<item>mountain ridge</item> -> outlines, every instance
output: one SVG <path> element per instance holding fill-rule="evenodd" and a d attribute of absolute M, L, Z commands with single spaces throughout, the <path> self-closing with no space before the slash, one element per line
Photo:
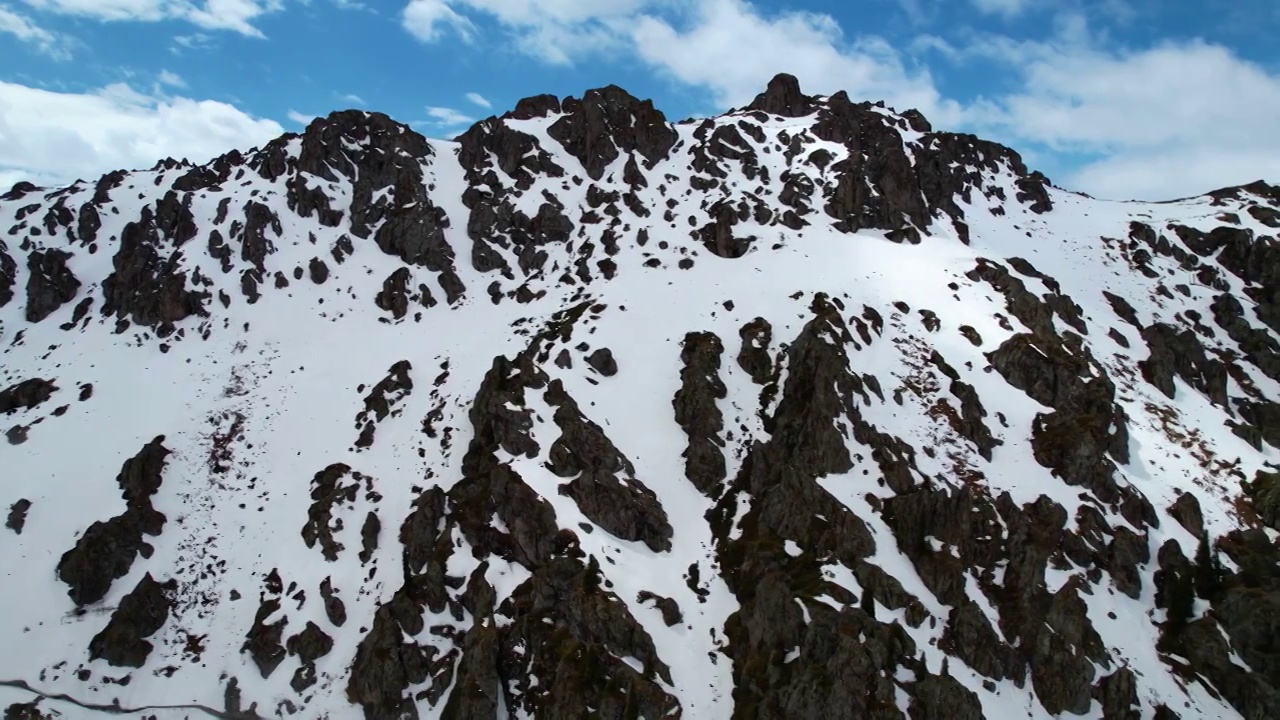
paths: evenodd
<path fill-rule="evenodd" d="M 133 717 L 331 717 L 947 717 L 1264 718 L 1280 699 L 1280 664 L 1268 642 L 1280 601 L 1278 431 L 1280 189 L 1260 182 L 1169 203 L 1103 202 L 1056 188 L 1011 149 L 967 135 L 935 132 L 919 112 L 804 94 L 795 78 L 781 74 L 745 109 L 677 124 L 615 85 L 565 99 L 537 95 L 445 142 L 430 140 L 382 114 L 343 110 L 249 152 L 233 151 L 201 166 L 172 160 L 47 192 L 21 183 L 0 198 L 0 410 L 7 418 L 4 574 L 24 590 L 0 592 L 0 634 L 22 654 L 0 659 L 0 700 L 16 718 L 117 706 Z"/>

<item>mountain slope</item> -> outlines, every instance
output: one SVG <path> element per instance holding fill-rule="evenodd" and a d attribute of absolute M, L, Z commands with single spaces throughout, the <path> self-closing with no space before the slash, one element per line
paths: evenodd
<path fill-rule="evenodd" d="M 1269 463 L 1280 443 L 1279 189 L 1260 183 L 1166 204 L 1102 202 L 1054 188 L 1007 147 L 932 129 L 919 113 L 805 94 L 782 75 L 746 109 L 680 125 L 614 86 L 573 98 L 533 97 L 449 143 L 430 141 L 378 113 L 339 112 L 264 147 L 195 167 L 174 161 L 52 191 L 18 185 L 0 201 L 0 402 L 9 443 L 0 444 L 8 528 L 1 533 L 0 702 L 16 717 L 342 717 L 1037 718 L 1268 717 L 1280 703 L 1278 535 L 1280 480 Z"/>

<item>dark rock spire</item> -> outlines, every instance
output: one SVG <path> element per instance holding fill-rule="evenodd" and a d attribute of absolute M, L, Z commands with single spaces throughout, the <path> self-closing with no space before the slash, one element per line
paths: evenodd
<path fill-rule="evenodd" d="M 765 91 L 757 96 L 747 109 L 761 111 L 786 117 L 801 117 L 811 114 L 816 108 L 816 103 L 812 98 L 803 94 L 798 79 L 790 74 L 780 73 L 770 81 Z"/>

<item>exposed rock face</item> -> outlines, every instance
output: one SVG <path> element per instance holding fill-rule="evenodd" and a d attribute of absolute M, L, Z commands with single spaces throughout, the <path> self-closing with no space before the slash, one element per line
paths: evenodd
<path fill-rule="evenodd" d="M 29 322 L 39 322 L 65 304 L 75 298 L 80 286 L 80 282 L 65 264 L 72 257 L 70 253 L 54 249 L 42 252 L 33 252 L 28 257 L 28 275 L 26 317 Z"/>
<path fill-rule="evenodd" d="M 319 545 L 326 560 L 333 563 L 345 546 L 334 538 L 334 533 L 342 529 L 341 520 L 335 525 L 332 515 L 340 505 L 354 503 L 360 490 L 362 476 L 355 472 L 350 483 L 340 483 L 352 470 L 346 464 L 334 464 L 316 474 L 312 481 L 311 497 L 313 502 L 308 513 L 308 519 L 302 530 L 302 538 L 309 548 Z"/>
<path fill-rule="evenodd" d="M 676 420 L 689 438 L 689 444 L 684 453 L 686 477 L 704 494 L 714 497 L 719 496 L 719 487 L 726 478 L 726 464 L 722 449 L 725 443 L 721 435 L 724 425 L 723 415 L 716 403 L 726 396 L 727 391 L 719 376 L 723 347 L 719 338 L 711 333 L 688 333 L 685 338 L 681 358 L 684 364 L 681 374 L 682 386 L 673 400 Z"/>
<path fill-rule="evenodd" d="M 20 535 L 25 527 L 27 515 L 32 505 L 31 501 L 24 498 L 17 501 L 10 506 L 6 521 L 6 528 L 13 530 L 13 532 Z"/>
<path fill-rule="evenodd" d="M 95 522 L 86 529 L 72 549 L 63 554 L 57 566 L 58 577 L 69 586 L 68 594 L 77 606 L 91 605 L 104 597 L 115 580 L 127 574 L 137 556 L 149 557 L 153 550 L 143 536 L 159 536 L 166 522 L 166 516 L 153 508 L 151 499 L 160 489 L 164 467 L 170 451 L 164 447 L 164 436 L 159 436 L 149 443 L 135 456 L 125 462 L 116 480 L 123 491 L 126 508 L 123 513 L 106 521 Z"/>
<path fill-rule="evenodd" d="M 5 307 L 14 296 L 13 288 L 16 281 L 16 263 L 8 252 L 8 246 L 0 239 L 0 307 Z"/>
<path fill-rule="evenodd" d="M 600 348 L 587 357 L 586 362 L 599 373 L 604 376 L 609 377 L 617 374 L 618 370 L 618 365 L 611 351 L 607 348 Z"/>
<path fill-rule="evenodd" d="M 309 264 L 309 271 L 312 281 L 317 284 L 323 284 L 329 278 L 329 268 L 323 261 L 318 258 L 312 258 Z"/>
<path fill-rule="evenodd" d="M 296 165 L 295 188 L 303 188 L 301 172 L 336 181 L 338 174 L 354 181 L 350 215 L 352 234 L 361 239 L 373 235 L 377 246 L 385 253 L 396 256 L 410 265 L 421 266 L 435 272 L 450 304 L 460 299 L 465 289 L 454 268 L 454 250 L 444 239 L 444 229 L 450 225 L 447 216 L 431 201 L 422 164 L 431 161 L 435 152 L 423 136 L 381 114 L 353 110 L 336 113 L 312 123 L 303 135 Z M 335 217 L 323 192 L 311 194 L 295 191 L 290 198 L 304 217 L 314 212 L 320 213 L 324 224 L 338 225 L 340 212 Z"/>
<path fill-rule="evenodd" d="M 408 284 L 411 274 L 407 268 L 399 268 L 386 278 L 383 284 L 381 292 L 376 296 L 375 301 L 378 307 L 391 313 L 394 318 L 398 320 L 406 316 L 409 308 L 409 289 Z"/>
<path fill-rule="evenodd" d="M 104 301 L 102 314 L 131 319 L 141 325 L 154 327 L 160 336 L 171 335 L 175 323 L 193 315 L 200 316 L 207 314 L 204 308 L 210 296 L 207 292 L 188 289 L 188 277 L 175 268 L 181 251 L 175 249 L 166 255 L 162 251 L 166 249 L 159 231 L 156 216 L 149 208 L 144 208 L 140 220 L 126 225 L 120 239 L 119 249 L 113 259 L 114 272 L 102 282 Z"/>
<path fill-rule="evenodd" d="M 662 690 L 657 681 L 672 682 L 668 667 L 658 658 L 651 639 L 613 594 L 600 589 L 599 567 L 593 562 L 586 567 L 571 558 L 558 558 L 537 573 L 497 609 L 500 614 L 516 619 L 499 648 L 499 670 L 504 676 L 518 678 L 513 698 L 515 707 L 538 716 L 553 716 L 621 718 L 634 711 L 645 717 L 661 717 L 680 712 L 677 700 Z M 545 689 L 533 687 L 533 677 L 552 677 L 554 684 Z M 539 619 L 554 609 L 560 629 Z M 643 667 L 639 670 L 619 658 L 631 656 Z"/>
<path fill-rule="evenodd" d="M 682 621 L 682 614 L 678 604 L 675 600 L 647 591 L 641 591 L 637 597 L 637 602 L 642 603 L 651 602 L 661 613 L 664 623 L 669 627 L 677 625 Z"/>
<path fill-rule="evenodd" d="M 290 655 L 299 657 L 301 665 L 295 673 L 290 684 L 295 691 L 302 692 L 316 683 L 316 662 L 330 653 L 333 646 L 332 638 L 312 622 L 308 622 L 303 631 L 289 638 L 287 648 Z"/>
<path fill-rule="evenodd" d="M 350 701 L 363 707 L 366 718 L 417 716 L 412 700 L 402 696 L 405 689 L 426 680 L 436 648 L 403 641 L 403 633 L 413 637 L 425 630 L 419 605 L 410 598 L 411 589 L 408 584 L 377 610 L 371 628 L 358 647 L 346 691 Z"/>
<path fill-rule="evenodd" d="M 91 659 L 103 659 L 113 666 L 141 668 L 154 646 L 145 639 L 160 630 L 169 616 L 173 604 L 172 595 L 177 589 L 177 582 L 172 579 L 164 583 L 158 583 L 148 572 L 131 592 L 123 597 L 106 627 L 91 641 L 89 649 Z"/>
<path fill-rule="evenodd" d="M 621 154 L 637 153 L 645 159 L 647 167 L 651 167 L 665 157 L 677 140 L 677 134 L 661 112 L 655 109 L 651 101 L 640 101 L 616 85 L 587 92 L 582 99 L 568 98 L 560 106 L 561 117 L 547 129 L 548 135 L 557 141 L 574 157 L 580 161 L 591 179 L 600 181 L 605 171 Z"/>
<path fill-rule="evenodd" d="M 288 621 L 288 615 L 278 616 L 282 607 L 281 596 L 284 589 L 278 570 L 274 569 L 264 578 L 263 589 L 260 594 L 259 607 L 254 618 L 253 624 L 246 635 L 241 651 L 249 654 L 262 678 L 269 678 L 285 659 L 284 634 Z M 274 622 L 267 622 L 275 617 Z"/>
<path fill-rule="evenodd" d="M 729 490 L 718 503 L 712 523 L 725 580 L 743 605 L 726 623 L 739 707 L 764 716 L 889 717 L 894 689 L 884 678 L 907 666 L 923 679 L 929 673 L 916 661 L 916 646 L 900 625 L 881 625 L 863 608 L 846 606 L 838 611 L 810 598 L 826 592 L 852 605 L 857 599 L 814 574 L 818 556 L 855 570 L 876 548 L 865 523 L 821 487 L 816 478 L 848 471 L 854 465 L 836 422 L 850 422 L 858 435 L 871 438 L 875 433 L 855 407 L 865 388 L 860 375 L 851 372 L 844 346 L 852 338 L 836 306 L 820 295 L 813 302 L 814 315 L 785 353 L 786 382 L 771 421 L 771 440 L 752 446 Z M 783 673 L 781 659 L 771 648 L 800 647 L 800 655 Z M 785 551 L 788 541 L 817 554 L 795 558 Z M 742 520 L 732 523 L 737 503 L 750 503 Z M 887 584 L 880 590 L 893 606 L 902 607 Z M 729 524 L 743 528 L 736 539 Z M 897 462 L 885 454 L 884 463 Z"/>
<path fill-rule="evenodd" d="M 7 387 L 0 392 L 0 413 L 10 414 L 19 410 L 35 408 L 50 398 L 57 388 L 54 382 L 40 378 L 32 378 Z"/>
<path fill-rule="evenodd" d="M 765 92 L 757 96 L 747 108 L 785 117 L 802 117 L 811 113 L 816 109 L 816 103 L 810 98 L 802 93 L 798 79 L 793 75 L 779 74 L 770 81 Z"/>
<path fill-rule="evenodd" d="M 29 426 L 19 424 L 13 426 L 6 431 L 6 438 L 10 445 L 21 445 L 27 441 L 30 428 Z"/>
<path fill-rule="evenodd" d="M 1006 167 L 1017 176 L 1017 201 L 1026 203 L 1036 212 L 1048 212 L 1053 207 L 1045 189 L 1049 181 L 1038 173 L 1029 173 L 1016 152 L 971 136 L 929 132 L 927 123 L 916 114 L 902 120 L 902 129 L 887 122 L 871 103 L 853 104 L 844 92 L 829 97 L 818 109 L 812 133 L 820 140 L 842 144 L 848 149 L 848 158 L 831 165 L 839 180 L 826 196 L 825 212 L 837 221 L 836 227 L 850 233 L 865 228 L 885 229 L 894 241 L 918 242 L 937 211 L 949 216 L 960 239 L 967 242 L 969 230 L 955 197 L 969 198 L 974 191 L 988 192 L 980 171 Z M 819 103 L 802 95 L 793 77 L 779 76 L 751 107 L 792 117 L 810 114 Z M 900 130 L 909 128 L 927 133 L 913 161 L 900 140 Z"/>
<path fill-rule="evenodd" d="M 599 426 L 587 419 L 558 381 L 553 381 L 546 391 L 545 401 L 556 408 L 554 419 L 562 433 L 549 450 L 550 470 L 561 478 L 571 478 L 570 482 L 560 487 L 560 493 L 573 498 L 585 516 L 609 532 L 625 540 L 641 541 L 656 552 L 670 550 L 673 531 L 655 494 L 636 478 L 634 466 L 617 448 Z"/>
<path fill-rule="evenodd" d="M 1174 397 L 1175 391 L 1172 377 L 1177 376 L 1193 387 L 1202 391 L 1215 403 L 1225 406 L 1227 399 L 1227 371 L 1221 362 L 1208 358 L 1196 335 L 1190 330 L 1179 331 L 1166 324 L 1153 324 L 1143 330 L 1142 337 L 1151 350 L 1150 358 L 1140 362 L 1139 367 L 1144 377 L 1168 397 Z"/>
<path fill-rule="evenodd" d="M 391 366 L 386 377 L 373 387 L 370 392 L 364 399 L 364 410 L 357 415 L 355 423 L 360 435 L 356 442 L 356 448 L 367 448 L 373 444 L 377 426 L 391 414 L 394 408 L 412 392 L 414 385 L 410 372 L 412 367 L 408 360 L 402 360 Z"/>
<path fill-rule="evenodd" d="M 1190 493 L 1183 493 L 1168 509 L 1169 514 L 1190 533 L 1199 538 L 1204 532 L 1204 521 L 1202 509 L 1196 497 Z"/>
<path fill-rule="evenodd" d="M 1217 548 L 1241 568 L 1235 573 L 1221 564 L 1198 556 L 1194 566 L 1174 548 L 1167 545 L 1160 552 L 1162 591 L 1158 599 L 1169 615 L 1161 639 L 1162 651 L 1183 654 L 1191 671 L 1201 674 L 1212 682 L 1244 718 L 1266 717 L 1279 697 L 1276 685 L 1278 666 L 1270 640 L 1275 637 L 1275 621 L 1280 604 L 1277 600 L 1280 578 L 1274 570 L 1280 547 L 1260 530 L 1232 531 L 1217 542 Z M 1195 595 L 1212 602 L 1212 615 L 1189 621 L 1176 598 L 1181 593 L 1186 603 L 1192 601 L 1193 573 Z M 1231 654 L 1236 653 L 1248 664 L 1246 668 L 1232 661 Z"/>
<path fill-rule="evenodd" d="M 8 706 L 5 711 L 4 720 L 55 720 L 55 716 L 41 712 L 38 701 L 27 703 L 13 703 Z"/>
<path fill-rule="evenodd" d="M 740 367 L 749 374 L 756 383 L 765 384 L 769 380 L 773 370 L 773 362 L 768 351 L 772 340 L 772 328 L 768 321 L 763 318 L 757 318 L 742 327 L 739 334 L 742 344 L 737 360 Z"/>

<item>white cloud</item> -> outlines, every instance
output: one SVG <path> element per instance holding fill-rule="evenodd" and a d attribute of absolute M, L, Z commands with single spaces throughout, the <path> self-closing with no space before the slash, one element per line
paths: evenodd
<path fill-rule="evenodd" d="M 483 108 L 488 109 L 492 108 L 492 104 L 488 99 L 476 92 L 468 92 L 465 96 L 467 100 L 476 105 Z"/>
<path fill-rule="evenodd" d="M 603 50 L 618 48 L 624 43 L 629 22 L 643 10 L 668 4 L 662 0 L 594 0 L 588 3 L 577 0 L 454 0 L 459 4 L 495 17 L 516 39 L 517 47 L 525 53 L 553 64 L 569 64 L 579 57 Z"/>
<path fill-rule="evenodd" d="M 198 2 L 191 0 L 24 0 L 27 4 L 40 10 L 107 21 L 130 21 L 153 22 L 164 20 L 185 20 L 206 29 L 232 31 L 248 36 L 261 37 L 262 33 L 251 23 L 260 16 L 283 9 L 283 0 L 202 0 Z"/>
<path fill-rule="evenodd" d="M 253 117 L 230 105 L 218 101 L 163 97 L 141 93 L 124 84 L 111 85 L 86 93 L 53 92 L 0 81 L 0 180 L 5 188 L 20 178 L 47 185 L 94 178 L 112 170 L 149 167 L 164 157 L 185 158 L 202 163 L 233 148 L 260 146 L 283 132 L 281 126 L 271 120 Z"/>
<path fill-rule="evenodd" d="M 156 80 L 162 85 L 180 89 L 188 87 L 186 81 L 175 73 L 168 70 L 162 70 Z"/>
<path fill-rule="evenodd" d="M 909 44 L 912 53 L 935 52 L 972 74 L 991 73 L 1014 81 L 1011 92 L 963 104 L 942 96 L 929 73 L 883 41 L 871 36 L 845 37 L 837 21 L 823 14 L 790 11 L 767 16 L 746 0 L 700 0 L 699 9 L 681 26 L 658 16 L 641 16 L 632 23 L 634 50 L 643 60 L 681 83 L 707 90 L 718 107 L 741 106 L 761 91 L 772 74 L 783 70 L 797 75 L 808 93 L 830 93 L 844 88 L 856 100 L 884 100 L 898 109 L 919 108 L 938 128 L 971 131 L 1009 144 L 1029 158 L 1038 156 L 1067 169 L 1058 183 L 1104 197 L 1168 199 L 1262 178 L 1280 180 L 1280 148 L 1273 144 L 1275 119 L 1280 116 L 1280 75 L 1245 61 L 1223 47 L 1199 42 L 1165 44 L 1136 50 L 1123 50 L 1113 39 L 1094 31 L 1081 13 L 1061 13 L 1054 17 L 1050 41 L 1015 40 L 1003 35 L 968 36 L 962 44 L 926 35 Z"/>
<path fill-rule="evenodd" d="M 1117 153 L 1104 159 L 1088 164 L 1072 173 L 1065 179 L 1067 185 L 1110 199 L 1142 199 L 1169 200 L 1199 195 L 1214 189 L 1244 184 L 1260 179 L 1275 183 L 1280 182 L 1280 154 L 1272 150 L 1259 153 L 1255 148 L 1207 143 L 1199 147 L 1191 146 L 1176 148 L 1142 149 Z"/>
<path fill-rule="evenodd" d="M 474 27 L 468 19 L 454 11 L 446 0 L 411 0 L 402 13 L 402 26 L 418 39 L 425 42 L 433 42 L 442 37 L 444 27 L 448 27 L 458 34 L 462 39 L 470 41 L 473 35 Z"/>
<path fill-rule="evenodd" d="M 287 114 L 288 119 L 293 122 L 305 126 L 309 124 L 318 116 L 301 113 L 291 109 Z"/>
<path fill-rule="evenodd" d="M 262 36 L 261 32 L 251 25 L 251 21 L 262 15 L 281 10 L 283 6 L 282 0 L 205 0 L 204 4 L 193 9 L 185 9 L 178 17 L 184 17 L 195 24 L 210 29 L 229 30 L 252 36 Z"/>
<path fill-rule="evenodd" d="M 1012 17 L 1021 14 L 1028 6 L 1028 0 L 971 0 L 974 7 L 981 13 L 1002 15 L 1006 17 Z"/>
<path fill-rule="evenodd" d="M 468 124 L 475 122 L 475 119 L 452 108 L 444 107 L 426 107 L 427 115 L 431 118 L 432 124 L 438 127 L 443 128 L 455 127 Z"/>
<path fill-rule="evenodd" d="M 914 25 L 923 25 L 929 23 L 936 11 L 935 3 L 928 0 L 897 0 L 897 3 L 909 22 Z"/>
<path fill-rule="evenodd" d="M 345 10 L 366 11 L 377 15 L 377 12 L 364 3 L 359 0 L 326 0 L 328 4 L 340 10 Z M 296 0 L 296 2 L 304 6 L 312 6 L 312 0 Z"/>
<path fill-rule="evenodd" d="M 641 59 L 685 84 L 707 89 L 719 106 L 742 106 L 763 90 L 771 76 L 787 71 L 799 77 L 806 92 L 828 94 L 845 89 L 854 100 L 882 100 L 899 109 L 918 108 L 934 121 L 948 125 L 961 115 L 960 106 L 941 97 L 927 71 L 908 69 L 901 56 L 884 40 L 869 36 L 846 40 L 838 23 L 826 14 L 792 11 L 765 18 L 749 3 L 742 0 L 702 0 L 700 9 L 689 26 L 680 30 L 664 19 L 651 16 L 641 17 L 633 24 L 632 37 Z"/>
<path fill-rule="evenodd" d="M 349 93 L 339 96 L 339 99 L 345 102 L 360 106 L 366 105 L 366 101 L 358 95 Z"/>
<path fill-rule="evenodd" d="M 207 34 L 198 32 L 190 35 L 176 36 L 174 40 L 175 45 L 170 48 L 170 51 L 175 54 L 181 54 L 182 49 L 195 50 L 201 50 L 208 49 L 213 46 L 213 38 Z"/>
<path fill-rule="evenodd" d="M 488 16 L 497 22 L 513 40 L 519 51 L 552 64 L 564 65 L 593 52 L 625 46 L 628 23 L 646 8 L 677 4 L 672 0 L 594 0 L 588 3 L 577 0 L 411 0 L 404 12 L 404 26 L 420 40 L 429 42 L 441 39 L 443 26 L 451 26 L 464 40 L 471 41 L 475 38 L 475 24 L 465 13 Z"/>
<path fill-rule="evenodd" d="M 57 59 L 68 59 L 70 54 L 63 39 L 51 32 L 41 27 L 28 18 L 12 10 L 9 6 L 0 4 L 0 33 L 13 35 L 19 40 L 33 45 L 41 52 Z"/>
<path fill-rule="evenodd" d="M 1035 143 L 1057 152 L 1097 158 L 1059 180 L 1065 185 L 1110 198 L 1172 199 L 1261 178 L 1280 179 L 1280 149 L 1274 143 L 1275 118 L 1280 117 L 1280 75 L 1241 59 L 1226 48 L 1201 42 L 1167 43 L 1141 50 L 1113 51 L 1078 29 L 1048 43 L 988 42 L 962 52 L 988 54 L 1021 73 L 1021 87 L 1011 94 L 979 103 L 970 115 L 976 126 L 1013 144 Z"/>

